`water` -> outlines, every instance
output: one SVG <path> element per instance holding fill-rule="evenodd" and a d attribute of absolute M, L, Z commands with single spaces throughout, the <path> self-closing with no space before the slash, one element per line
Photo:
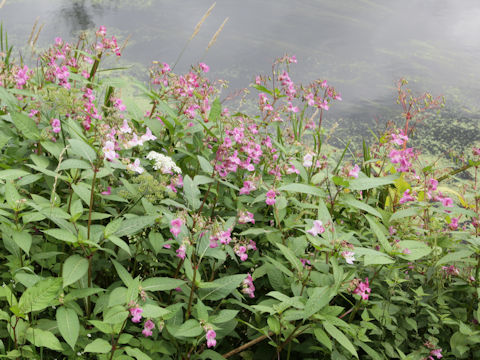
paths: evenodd
<path fill-rule="evenodd" d="M 246 87 L 257 73 L 269 73 L 273 59 L 286 53 L 295 54 L 299 60 L 292 73 L 292 79 L 305 82 L 317 78 L 325 78 L 342 93 L 344 101 L 332 109 L 328 117 L 332 120 L 339 121 L 346 136 L 352 133 L 367 133 L 366 129 L 390 119 L 401 112 L 396 100 L 395 82 L 402 77 L 409 78 L 411 86 L 417 90 L 446 95 L 448 109 L 425 125 L 444 131 L 435 133 L 442 139 L 433 139 L 432 132 L 425 131 L 424 136 L 449 147 L 454 143 L 460 146 L 480 140 L 478 99 L 480 70 L 480 3 L 476 0 L 403 0 L 345 0 L 340 2 L 333 0 L 221 0 L 185 52 L 177 66 L 178 71 L 186 70 L 190 64 L 202 60 L 211 66 L 211 77 L 220 77 L 230 81 L 231 89 Z M 152 60 L 174 63 L 198 21 L 211 4 L 213 0 L 77 0 L 8 0 L 0 11 L 0 18 L 15 45 L 25 44 L 36 18 L 45 25 L 39 37 L 39 46 L 45 46 L 57 36 L 72 40 L 81 31 L 104 25 L 121 40 L 131 36 L 122 61 L 134 64 L 133 72 L 140 76 L 145 73 Z M 205 49 L 212 36 L 226 17 L 230 17 L 214 46 L 205 54 Z M 448 128 L 455 121 L 465 128 L 461 131 Z"/>

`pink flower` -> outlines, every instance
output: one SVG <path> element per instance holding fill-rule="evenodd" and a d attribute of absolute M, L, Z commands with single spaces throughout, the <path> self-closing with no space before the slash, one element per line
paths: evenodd
<path fill-rule="evenodd" d="M 353 292 L 355 294 L 361 295 L 362 299 L 364 300 L 368 300 L 369 296 L 370 295 L 367 295 L 371 293 L 371 289 L 369 287 L 369 282 L 367 277 L 365 281 L 366 282 L 361 282 L 358 284 L 356 288 Z"/>
<path fill-rule="evenodd" d="M 410 201 L 414 201 L 415 199 L 410 194 L 410 189 L 406 189 L 402 197 L 399 202 L 401 204 L 403 204 Z"/>
<path fill-rule="evenodd" d="M 128 121 L 125 119 L 123 122 L 122 126 L 120 127 L 120 131 L 125 134 L 126 133 L 131 133 L 132 131 L 132 130 L 129 126 Z"/>
<path fill-rule="evenodd" d="M 179 218 L 173 219 L 170 223 L 171 226 L 170 231 L 174 236 L 174 237 L 178 237 L 179 233 L 180 235 L 182 224 L 183 226 L 183 220 Z"/>
<path fill-rule="evenodd" d="M 59 119 L 55 118 L 51 120 L 51 125 L 54 133 L 59 133 L 61 130 L 61 124 Z"/>
<path fill-rule="evenodd" d="M 246 194 L 250 194 L 250 192 L 256 190 L 256 188 L 251 181 L 244 181 L 243 186 L 240 190 L 239 193 L 241 195 Z"/>
<path fill-rule="evenodd" d="M 306 265 L 311 265 L 311 264 L 310 260 L 302 258 L 300 258 L 300 260 L 303 266 L 306 267 L 308 266 Z"/>
<path fill-rule="evenodd" d="M 357 164 L 349 171 L 348 176 L 351 177 L 358 178 L 359 173 L 360 169 L 360 168 Z"/>
<path fill-rule="evenodd" d="M 217 346 L 216 345 L 216 334 L 214 330 L 213 329 L 209 329 L 206 333 L 207 345 L 208 348 Z"/>
<path fill-rule="evenodd" d="M 101 192 L 102 195 L 110 195 L 111 193 L 111 188 L 112 187 L 108 186 L 106 191 Z"/>
<path fill-rule="evenodd" d="M 451 230 L 456 230 L 458 228 L 459 222 L 458 224 L 459 218 L 453 218 L 455 217 L 451 218 L 451 222 L 450 222 L 449 226 Z"/>
<path fill-rule="evenodd" d="M 135 172 L 139 174 L 143 173 L 145 169 L 140 166 L 140 161 L 138 158 L 131 164 L 127 165 L 127 169 Z"/>
<path fill-rule="evenodd" d="M 105 26 L 101 26 L 100 26 L 98 31 L 97 29 L 96 35 L 100 37 L 104 37 L 106 34 L 106 28 Z"/>
<path fill-rule="evenodd" d="M 240 213 L 238 222 L 241 224 L 244 224 L 250 222 L 253 224 L 255 224 L 254 216 L 253 213 L 246 211 Z"/>
<path fill-rule="evenodd" d="M 164 244 L 163 247 L 167 249 L 170 249 L 171 248 L 171 244 Z"/>
<path fill-rule="evenodd" d="M 403 131 L 398 134 L 398 135 L 394 133 L 391 134 L 392 138 L 391 142 L 400 146 L 401 146 L 408 141 L 408 136 L 404 135 Z"/>
<path fill-rule="evenodd" d="M 351 251 L 343 251 L 341 254 L 341 256 L 345 258 L 346 263 L 351 264 L 355 261 L 355 256 L 354 258 L 355 253 Z"/>
<path fill-rule="evenodd" d="M 152 134 L 151 130 L 147 127 L 146 129 L 146 133 L 145 134 L 141 136 L 141 141 L 144 142 L 151 140 L 156 140 L 157 138 L 156 136 Z"/>
<path fill-rule="evenodd" d="M 441 194 L 438 195 L 437 200 L 441 202 L 442 203 L 444 207 L 453 207 L 453 200 L 451 198 L 447 197 L 445 197 Z"/>
<path fill-rule="evenodd" d="M 266 193 L 266 199 L 265 201 L 267 205 L 274 205 L 276 202 L 276 198 L 275 200 L 276 194 L 275 190 L 271 189 Z"/>
<path fill-rule="evenodd" d="M 112 161 L 119 157 L 115 150 L 115 145 L 113 141 L 106 141 L 104 146 L 102 149 L 102 150 L 104 153 L 105 159 L 109 160 L 107 161 Z"/>
<path fill-rule="evenodd" d="M 254 298 L 255 297 L 254 293 L 255 289 L 255 287 L 253 283 L 253 279 L 249 272 L 246 278 L 247 279 L 244 279 L 242 283 L 243 285 L 242 293 L 249 295 L 250 298 Z"/>
<path fill-rule="evenodd" d="M 325 227 L 324 229 L 322 221 L 318 220 L 314 220 L 313 225 L 313 227 L 306 232 L 312 235 L 312 236 L 316 236 L 325 232 Z"/>
<path fill-rule="evenodd" d="M 28 73 L 28 67 L 25 65 L 24 67 L 19 69 L 16 74 L 15 77 L 17 88 L 23 88 L 29 78 Z"/>
<path fill-rule="evenodd" d="M 176 250 L 177 256 L 178 257 L 182 259 L 183 260 L 185 259 L 186 255 L 186 247 L 183 243 L 179 248 L 179 249 Z"/>
<path fill-rule="evenodd" d="M 297 106 L 293 106 L 291 102 L 288 102 L 288 111 L 295 113 L 299 112 L 299 108 Z"/>
<path fill-rule="evenodd" d="M 149 318 L 144 324 L 144 328 L 142 332 L 142 334 L 146 337 L 148 337 L 152 335 L 152 331 L 155 326 L 155 325 Z"/>
<path fill-rule="evenodd" d="M 231 238 L 231 233 L 232 229 L 228 229 L 225 231 L 223 231 L 218 234 L 218 238 L 223 245 L 228 245 L 232 239 Z"/>
<path fill-rule="evenodd" d="M 303 161 L 303 166 L 307 168 L 307 167 L 311 167 L 313 164 L 312 159 L 313 161 L 313 155 L 312 153 L 308 153 L 304 156 Z"/>
<path fill-rule="evenodd" d="M 402 250 L 402 253 L 406 255 L 411 254 L 411 250 L 407 248 L 406 248 Z"/>
<path fill-rule="evenodd" d="M 441 348 L 437 349 L 431 350 L 430 355 L 434 356 L 438 359 L 441 359 L 443 357 L 441 353 L 442 351 L 442 349 Z"/>
<path fill-rule="evenodd" d="M 199 66 L 202 71 L 206 73 L 208 73 L 210 68 L 209 67 L 208 65 L 202 62 L 198 64 L 200 65 Z"/>
<path fill-rule="evenodd" d="M 131 321 L 135 323 L 139 323 L 141 320 L 142 315 L 143 311 L 144 310 L 137 306 L 134 307 L 129 309 L 132 317 Z"/>

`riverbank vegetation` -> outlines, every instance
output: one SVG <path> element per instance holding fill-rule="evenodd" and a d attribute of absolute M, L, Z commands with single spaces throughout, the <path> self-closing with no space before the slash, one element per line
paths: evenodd
<path fill-rule="evenodd" d="M 176 74 L 167 63 L 153 63 L 148 84 L 122 80 L 118 71 L 101 66 L 106 57 L 122 56 L 117 40 L 103 27 L 71 44 L 58 37 L 32 68 L 17 59 L 2 34 L 0 65 L 0 230 L 2 237 L 0 245 L 0 357 L 15 359 L 316 359 L 321 358 L 344 359 L 468 359 L 480 357 L 480 310 L 478 306 L 480 265 L 480 214 L 477 184 L 480 149 L 476 147 L 446 168 L 441 159 L 427 160 L 409 144 L 412 126 L 424 114 L 443 105 L 440 97 L 410 94 L 405 80 L 397 86 L 404 123 L 392 125 L 365 143 L 360 154 L 328 146 L 330 132 L 321 125 L 330 107 L 341 106 L 341 94 L 323 78 L 300 86 L 288 74 L 298 59 L 287 54 L 274 62 L 271 74 L 255 76 L 251 88 L 256 95 L 258 108 L 254 115 L 231 108 L 222 95 L 224 83 L 208 78 L 209 66 L 201 62 L 185 74 Z"/>

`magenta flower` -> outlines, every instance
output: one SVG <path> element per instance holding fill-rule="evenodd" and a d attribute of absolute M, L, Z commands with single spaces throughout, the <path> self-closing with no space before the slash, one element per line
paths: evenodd
<path fill-rule="evenodd" d="M 313 155 L 312 153 L 308 153 L 304 156 L 303 161 L 303 166 L 307 168 L 312 166 L 313 164 L 312 159 L 313 161 Z"/>
<path fill-rule="evenodd" d="M 265 201 L 267 205 L 274 205 L 276 202 L 276 198 L 275 200 L 276 194 L 275 190 L 271 189 L 266 193 L 266 199 Z"/>
<path fill-rule="evenodd" d="M 26 83 L 29 78 L 28 73 L 28 68 L 26 65 L 22 68 L 18 69 L 17 74 L 16 72 L 15 78 L 17 86 L 17 88 L 21 89 Z"/>
<path fill-rule="evenodd" d="M 216 345 L 216 334 L 214 330 L 212 329 L 208 329 L 206 333 L 207 345 L 208 348 L 217 346 Z"/>
<path fill-rule="evenodd" d="M 176 250 L 177 256 L 178 257 L 182 259 L 183 260 L 185 259 L 186 255 L 186 247 L 183 243 L 179 248 L 179 249 Z"/>
<path fill-rule="evenodd" d="M 431 350 L 430 354 L 431 356 L 435 356 L 438 359 L 440 359 L 444 356 L 441 354 L 442 350 L 440 347 L 439 349 L 435 349 Z"/>
<path fill-rule="evenodd" d="M 312 236 L 316 236 L 325 232 L 325 227 L 324 229 L 322 221 L 318 220 L 314 220 L 313 225 L 313 227 L 306 232 L 312 235 Z"/>
<path fill-rule="evenodd" d="M 450 223 L 449 226 L 451 230 L 455 230 L 458 228 L 459 222 L 458 224 L 459 218 L 452 218 Z"/>
<path fill-rule="evenodd" d="M 357 286 L 353 293 L 361 296 L 363 300 L 368 300 L 369 296 L 370 292 L 371 294 L 371 290 L 369 287 L 369 282 L 367 277 L 365 280 L 365 282 L 360 282 Z"/>
<path fill-rule="evenodd" d="M 210 69 L 208 65 L 202 62 L 198 64 L 200 65 L 199 66 L 202 71 L 206 73 L 208 73 Z"/>
<path fill-rule="evenodd" d="M 403 204 L 410 201 L 414 201 L 415 199 L 410 194 L 410 189 L 406 189 L 402 197 L 399 202 L 401 204 Z"/>
<path fill-rule="evenodd" d="M 142 334 L 146 337 L 148 337 L 152 335 L 152 330 L 154 329 L 155 325 L 149 318 L 144 324 L 144 328 L 142 332 Z"/>
<path fill-rule="evenodd" d="M 242 283 L 243 285 L 242 293 L 249 295 L 250 298 L 254 298 L 256 296 L 254 295 L 255 287 L 253 283 L 253 279 L 249 272 L 246 278 L 244 279 Z"/>
<path fill-rule="evenodd" d="M 251 181 L 244 181 L 243 187 L 240 189 L 239 194 L 242 195 L 246 194 L 250 194 L 250 192 L 256 190 L 256 188 Z"/>
<path fill-rule="evenodd" d="M 170 227 L 170 231 L 176 238 L 180 234 L 182 225 L 183 225 L 183 220 L 179 218 L 176 218 L 170 222 L 171 228 Z"/>
<path fill-rule="evenodd" d="M 54 133 L 59 133 L 61 130 L 61 124 L 59 119 L 55 118 L 51 120 L 51 125 Z"/>
<path fill-rule="evenodd" d="M 136 306 L 129 309 L 132 317 L 131 321 L 135 323 L 139 323 L 141 320 L 142 315 L 143 311 L 144 310 L 137 306 Z"/>
<path fill-rule="evenodd" d="M 111 188 L 112 187 L 108 186 L 106 191 L 101 192 L 102 195 L 110 195 L 111 193 Z"/>

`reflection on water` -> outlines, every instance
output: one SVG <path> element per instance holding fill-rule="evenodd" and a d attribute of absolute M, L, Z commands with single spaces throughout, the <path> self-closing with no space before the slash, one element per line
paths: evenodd
<path fill-rule="evenodd" d="M 291 77 L 305 82 L 315 78 L 325 78 L 342 92 L 344 101 L 332 111 L 331 117 L 342 116 L 354 121 L 362 121 L 372 124 L 374 117 L 390 116 L 395 107 L 395 82 L 401 77 L 408 77 L 413 88 L 446 94 L 448 103 L 465 113 L 476 111 L 476 102 L 479 91 L 480 60 L 480 2 L 476 0 L 426 0 L 422 1 L 368 0 L 297 0 L 223 0 L 218 2 L 212 14 L 204 24 L 195 40 L 190 44 L 177 67 L 179 71 L 187 69 L 189 65 L 202 59 L 211 66 L 213 76 L 230 80 L 232 88 L 245 87 L 256 73 L 267 73 L 273 59 L 286 53 L 295 54 L 299 60 Z M 35 19 L 46 24 L 39 39 L 40 46 L 51 42 L 55 36 L 73 37 L 80 31 L 105 25 L 122 40 L 131 35 L 131 40 L 125 52 L 126 61 L 137 63 L 142 69 L 154 60 L 174 62 L 201 17 L 214 0 L 48 0 L 9 0 L 0 11 L 0 17 L 17 45 L 25 43 Z M 205 55 L 205 48 L 214 32 L 228 15 L 229 20 L 214 46 Z"/>

